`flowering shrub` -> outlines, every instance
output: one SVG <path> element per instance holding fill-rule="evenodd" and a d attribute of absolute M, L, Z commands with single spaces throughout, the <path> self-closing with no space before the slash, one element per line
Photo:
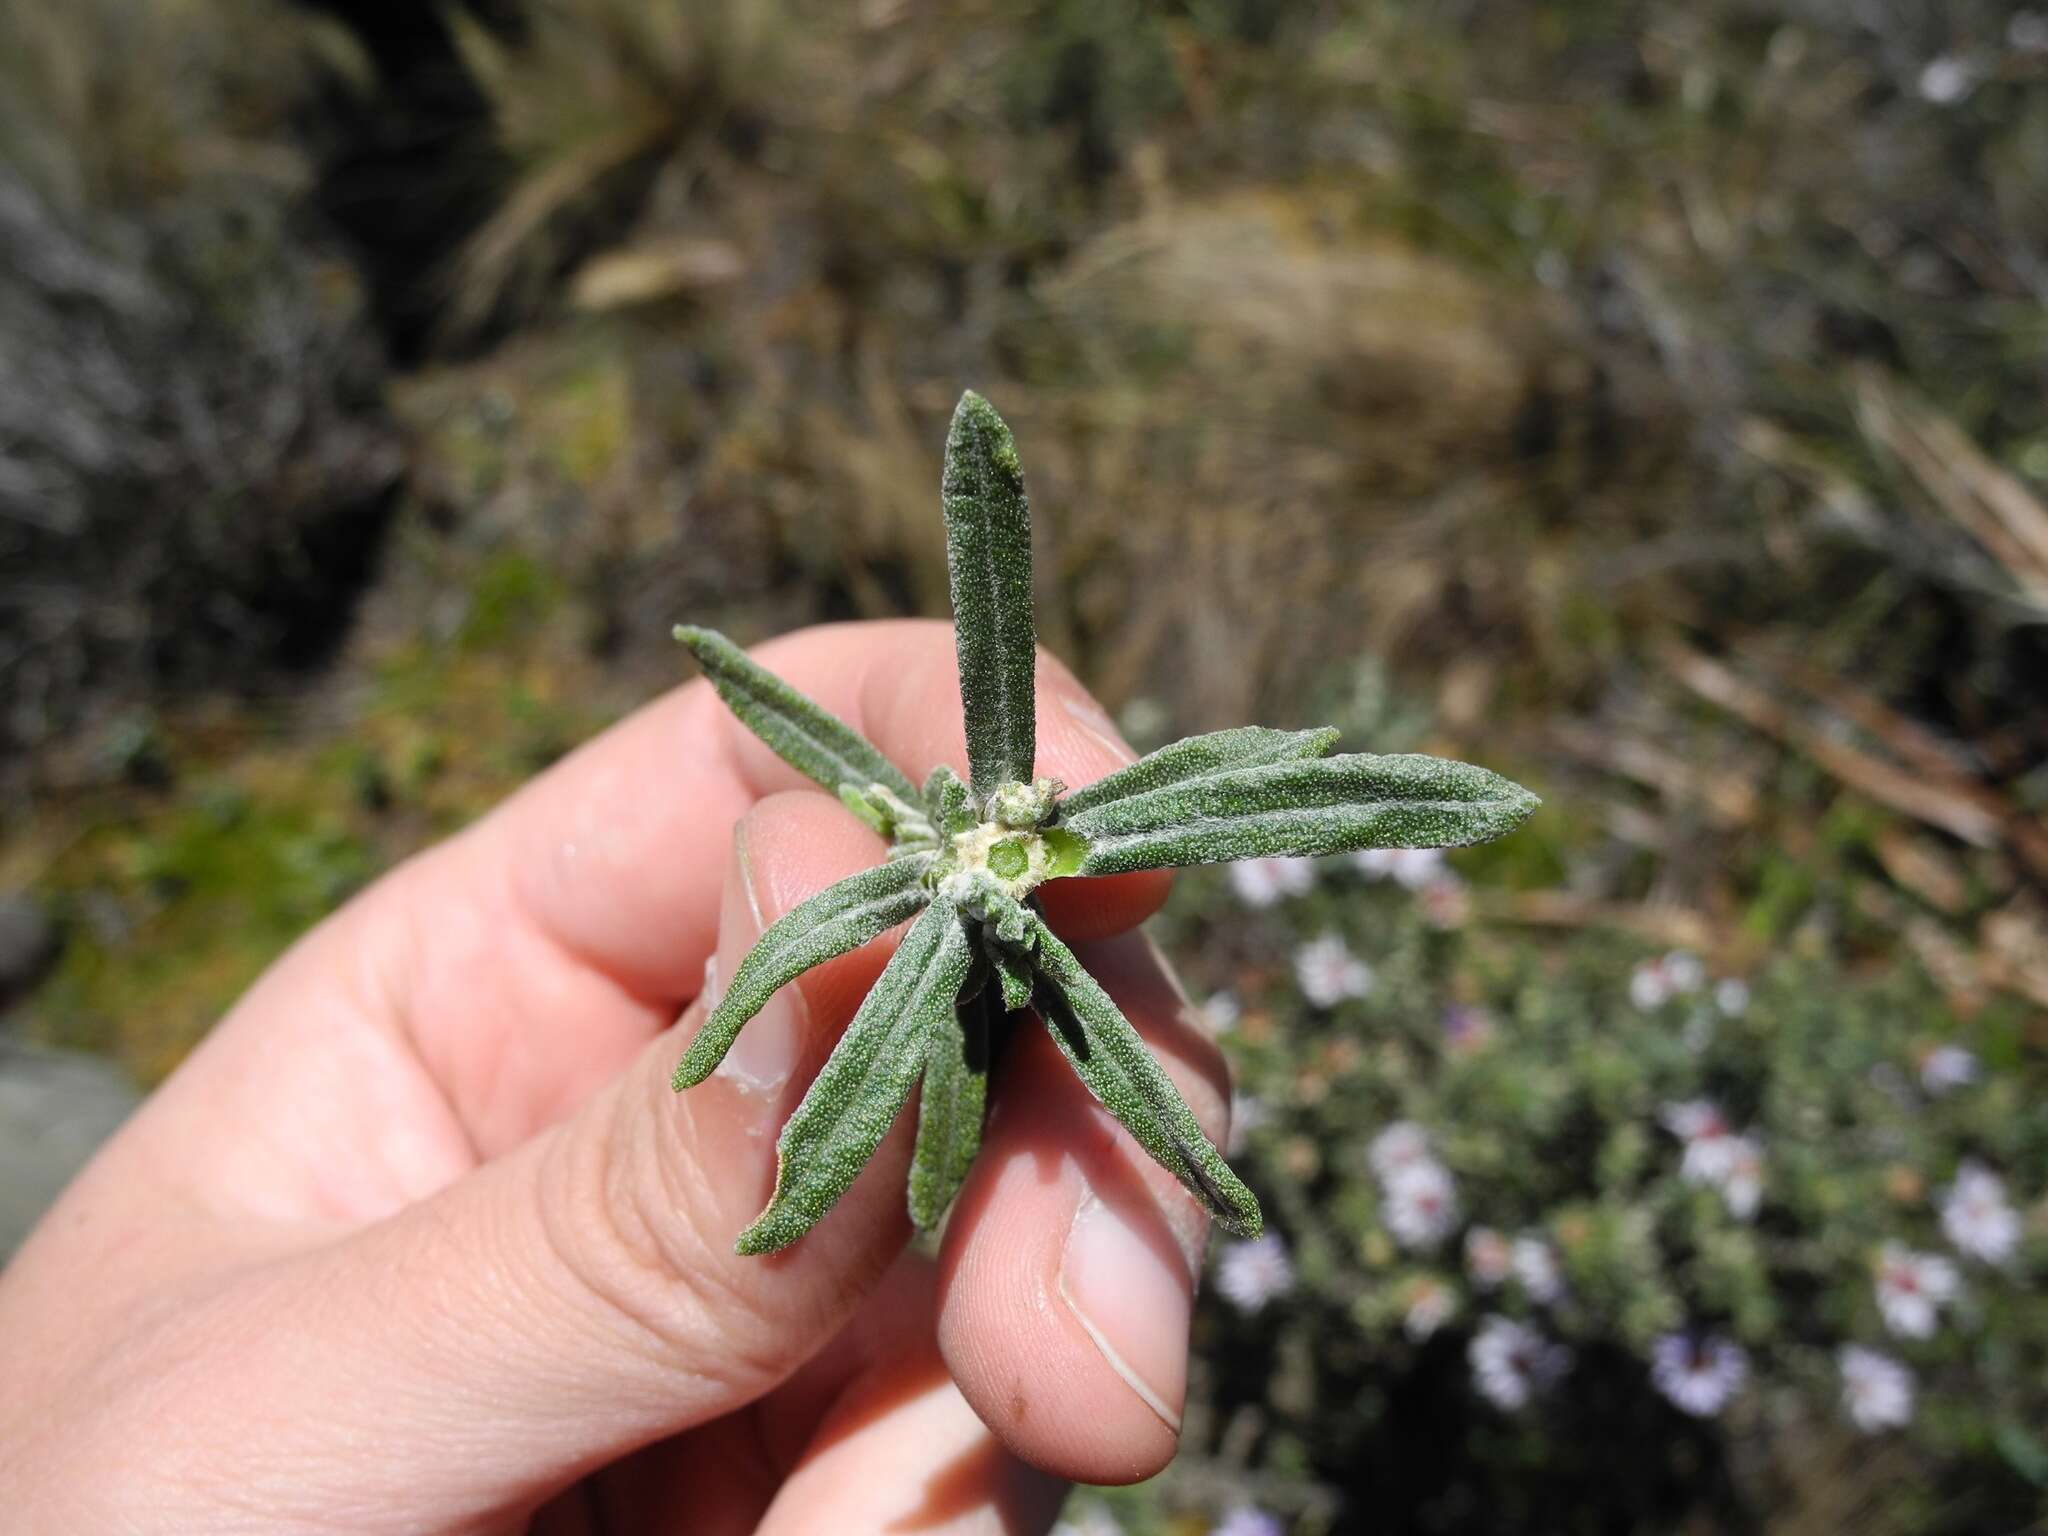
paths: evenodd
<path fill-rule="evenodd" d="M 1787 1471 L 1850 1447 L 1876 1448 L 1900 1487 L 1884 1511 L 1896 1529 L 2012 1529 L 2041 1512 L 2048 1483 L 2048 1198 L 2048 1113 L 2018 1012 L 1957 1021 L 1915 975 L 1855 976 L 1814 955 L 1782 957 L 1752 976 L 1727 975 L 1686 953 L 1644 959 L 1607 937 L 1530 938 L 1470 923 L 1453 860 L 1376 855 L 1214 878 L 1173 909 L 1181 953 L 1201 954 L 1213 994 L 1199 1010 L 1238 1064 L 1240 1143 L 1270 1226 L 1256 1243 L 1218 1243 L 1200 1325 L 1209 1375 L 1188 1458 L 1199 1467 L 1222 1459 L 1296 1530 L 1341 1529 L 1365 1514 L 1395 1529 L 1544 1528 L 1566 1507 L 1602 1528 L 1693 1519 L 1736 1530 L 1785 1505 Z"/>

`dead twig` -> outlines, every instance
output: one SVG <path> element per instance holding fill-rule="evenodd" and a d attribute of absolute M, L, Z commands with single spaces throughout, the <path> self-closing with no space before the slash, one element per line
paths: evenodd
<path fill-rule="evenodd" d="M 1474 892 L 1479 915 L 1490 919 L 1538 926 L 1580 929 L 1604 928 L 1633 934 L 1657 945 L 1705 951 L 1717 947 L 1717 928 L 1706 915 L 1684 908 L 1605 901 L 1562 890 L 1510 892 L 1484 891 Z"/>

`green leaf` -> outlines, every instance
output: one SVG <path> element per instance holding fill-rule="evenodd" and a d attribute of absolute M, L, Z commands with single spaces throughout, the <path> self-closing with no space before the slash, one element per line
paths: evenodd
<path fill-rule="evenodd" d="M 1062 816 L 1067 818 L 1131 796 L 1276 761 L 1321 758 L 1341 734 L 1332 726 L 1295 732 L 1252 726 L 1219 731 L 1184 739 L 1152 752 L 1126 767 L 1067 794 L 1060 802 Z"/>
<path fill-rule="evenodd" d="M 755 662 L 723 635 L 709 629 L 678 625 L 673 633 L 691 652 L 731 711 L 786 762 L 836 796 L 847 786 L 860 795 L 877 783 L 914 805 L 919 793 L 907 777 L 857 732 Z"/>
<path fill-rule="evenodd" d="M 930 1032 L 920 1102 L 916 1139 L 908 1186 L 909 1213 L 919 1230 L 933 1229 L 951 1204 L 980 1147 L 984 1121 L 993 1025 L 1002 1018 L 1000 993 L 991 986 L 958 1004 L 952 1018 L 937 1021 Z"/>
<path fill-rule="evenodd" d="M 1030 518 L 1021 467 L 1010 430 L 986 400 L 969 390 L 960 400 L 948 433 L 942 478 L 942 497 L 972 792 L 981 801 L 1001 784 L 1031 781 L 1036 753 L 1035 661 Z"/>
<path fill-rule="evenodd" d="M 813 967 L 863 945 L 916 914 L 932 900 L 924 879 L 932 858 L 926 855 L 886 863 L 843 879 L 799 905 L 767 929 L 741 963 L 716 1007 L 697 1034 L 674 1073 L 673 1086 L 678 1092 L 703 1080 L 721 1061 L 741 1029 L 779 989 Z"/>
<path fill-rule="evenodd" d="M 1088 842 L 1078 873 L 1090 876 L 1274 855 L 1316 856 L 1360 849 L 1462 846 L 1491 839 L 1521 824 L 1540 802 L 1529 791 L 1488 770 L 1450 760 L 1418 755 L 1347 755 L 1330 758 L 1282 761 L 1175 783 L 1086 810 L 1063 821 L 1066 830 Z"/>
<path fill-rule="evenodd" d="M 983 945 L 992 973 L 993 989 L 1007 1013 L 1029 1006 L 1033 991 L 1033 981 L 1028 955 L 1012 948 L 995 934 L 991 927 L 982 926 Z"/>
<path fill-rule="evenodd" d="M 1151 1156 L 1201 1200 L 1224 1229 L 1240 1237 L 1256 1236 L 1263 1226 L 1259 1203 L 1207 1139 L 1184 1099 L 1132 1026 L 1101 987 L 1036 913 L 1025 909 L 1034 940 L 1035 966 L 1040 982 L 1035 1001 L 1054 1040 L 1089 1089 Z"/>
<path fill-rule="evenodd" d="M 943 837 L 950 838 L 972 829 L 976 822 L 969 789 L 950 766 L 941 763 L 927 778 L 923 792 L 926 809 L 933 823 Z"/>
<path fill-rule="evenodd" d="M 927 1064 L 930 1034 L 939 1024 L 950 1024 L 973 954 L 967 931 L 951 902 L 935 901 L 912 926 L 779 1137 L 777 1184 L 769 1205 L 736 1241 L 737 1252 L 751 1255 L 775 1251 L 802 1237 L 841 1197 L 884 1138 Z"/>

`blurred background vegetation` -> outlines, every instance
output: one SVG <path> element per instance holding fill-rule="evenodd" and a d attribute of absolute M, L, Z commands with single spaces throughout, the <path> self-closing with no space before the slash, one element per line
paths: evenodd
<path fill-rule="evenodd" d="M 0 893 L 0 996 L 18 1038 L 103 1052 L 144 1085 L 159 1079 L 283 944 L 356 888 L 683 673 L 666 631 L 682 616 L 752 639 L 818 619 L 944 611 L 935 491 L 945 413 L 971 383 L 1013 422 L 1034 478 L 1042 631 L 1143 740 L 1231 724 L 1342 718 L 1354 747 L 1421 746 L 1476 758 L 1540 789 L 1545 815 L 1423 898 L 1345 865 L 1246 919 L 1221 877 L 1190 879 L 1166 921 L 1197 945 L 1262 1115 L 1247 1152 L 1289 1255 L 1271 1306 L 1204 1303 L 1205 1363 L 1182 1464 L 1158 1484 L 1069 1516 L 1146 1532 L 1268 1519 L 1297 1529 L 2020 1531 L 2048 1519 L 2048 1264 L 2048 824 L 2048 11 L 1975 0 L 508 0 L 397 8 L 345 0 L 0 0 Z M 1459 1262 L 1389 1236 L 1366 1149 L 1393 1118 L 1426 1126 L 1469 1221 L 1542 1231 L 1573 1277 L 1569 1302 L 1492 1296 Z M 1930 1344 L 1890 1339 L 1868 1296 L 1876 1246 L 1940 1244 L 1939 1197 L 1966 1163 L 1998 1171 L 2023 1231 Z M 1662 1106 L 1706 1095 L 1755 1128 L 1769 1171 L 1754 1221 L 1686 1200 Z M 1571 1344 L 1575 1365 L 1520 1414 L 1475 1392 L 1469 1352 L 1491 1310 Z M 1648 1374 L 1656 1338 L 1687 1326 L 1740 1340 L 1750 1378 L 1727 1412 L 1679 1417 Z M 1917 1369 L 1926 1412 L 1872 1440 L 1838 1410 L 1832 1350 L 1860 1341 Z M 1704 1004 L 1636 984 L 1645 959 L 1670 953 L 1756 998 L 1676 1057 L 1660 1044 Z M 1294 963 L 1325 936 L 1375 978 L 1317 1005 Z M 1927 1122 L 1914 1075 L 1942 1043 L 1969 1051 L 1978 1075 Z M 1422 1342 L 1372 1298 L 1448 1288 L 1455 1313 Z M 1479 1073 L 1439 1025 L 1447 1007 L 1475 1009 L 1497 1064 Z"/>

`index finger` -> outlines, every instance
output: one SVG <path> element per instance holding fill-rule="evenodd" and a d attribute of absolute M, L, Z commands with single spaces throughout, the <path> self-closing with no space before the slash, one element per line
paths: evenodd
<path fill-rule="evenodd" d="M 732 825 L 754 801 L 769 793 L 810 785 L 735 719 L 701 681 L 664 697 L 590 743 L 530 785 L 476 830 L 489 838 L 529 917 L 563 948 L 638 997 L 678 1004 L 695 994 L 714 944 L 723 867 Z M 754 658 L 860 732 L 919 783 L 940 762 L 965 769 L 966 749 L 951 626 L 927 620 L 821 626 L 758 647 Z M 1037 671 L 1038 771 L 1078 788 L 1133 760 L 1105 712 L 1059 662 L 1041 651 Z M 1149 872 L 1045 886 L 1045 904 L 1057 928 L 1077 940 L 1134 927 L 1159 907 L 1170 877 Z"/>

